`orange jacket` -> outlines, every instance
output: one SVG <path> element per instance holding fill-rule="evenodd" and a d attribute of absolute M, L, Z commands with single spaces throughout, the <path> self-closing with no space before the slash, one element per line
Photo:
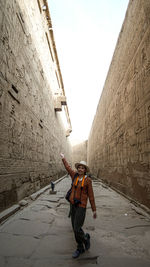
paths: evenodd
<path fill-rule="evenodd" d="M 70 201 L 73 205 L 74 203 L 74 198 L 75 198 L 81 201 L 81 205 L 80 203 L 79 206 L 80 207 L 86 208 L 88 199 L 88 197 L 91 205 L 92 211 L 96 211 L 95 200 L 92 186 L 92 182 L 90 178 L 88 177 L 85 178 L 83 188 L 82 190 L 81 187 L 82 181 L 79 181 L 76 189 L 75 187 L 76 177 L 75 180 L 74 178 L 75 174 L 77 174 L 69 165 L 65 158 L 62 159 L 62 160 L 65 167 L 67 171 L 70 175 L 73 181 L 73 178 L 74 180 L 72 189 L 72 192 L 70 196 Z"/>

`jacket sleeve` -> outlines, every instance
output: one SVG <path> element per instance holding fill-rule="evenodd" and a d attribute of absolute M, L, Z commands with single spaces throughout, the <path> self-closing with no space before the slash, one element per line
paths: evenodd
<path fill-rule="evenodd" d="M 90 178 L 89 177 L 88 184 L 88 195 L 91 206 L 93 212 L 96 211 L 96 208 L 94 194 L 92 184 L 92 182 Z"/>
<path fill-rule="evenodd" d="M 75 174 L 77 173 L 73 170 L 72 169 L 65 158 L 63 158 L 62 161 L 65 167 L 65 168 L 73 180 Z"/>

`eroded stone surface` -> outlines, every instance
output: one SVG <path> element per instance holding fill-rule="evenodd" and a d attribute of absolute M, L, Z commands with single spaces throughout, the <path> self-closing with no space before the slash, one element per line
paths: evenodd
<path fill-rule="evenodd" d="M 0 20 L 1 29 L 0 52 L 0 160 L 0 212 L 15 203 L 39 190 L 50 183 L 50 181 L 54 181 L 66 173 L 60 158 L 60 147 L 69 160 L 71 157 L 71 148 L 66 136 L 66 130 L 63 124 L 62 116 L 67 117 L 67 121 L 70 121 L 68 110 L 56 113 L 54 109 L 54 97 L 59 88 L 60 94 L 64 95 L 62 75 L 61 74 L 56 49 L 54 49 L 54 40 L 49 32 L 48 22 L 52 21 L 44 13 L 40 13 L 39 9 L 39 5 L 43 6 L 43 0 L 33 1 L 1 1 Z M 34 194 L 31 199 L 35 199 L 38 195 Z"/>
<path fill-rule="evenodd" d="M 95 176 L 118 189 L 125 194 L 139 202 L 150 208 L 150 85 L 150 22 L 149 18 L 150 8 L 150 1 L 140 0 L 136 1 L 130 1 L 124 22 L 118 40 L 104 87 L 97 109 L 97 111 L 92 126 L 88 141 L 88 164 Z"/>

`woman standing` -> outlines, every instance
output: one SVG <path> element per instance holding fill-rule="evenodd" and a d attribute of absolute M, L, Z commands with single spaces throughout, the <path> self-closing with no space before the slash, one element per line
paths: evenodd
<path fill-rule="evenodd" d="M 74 233 L 76 242 L 77 242 L 77 248 L 75 252 L 72 254 L 73 258 L 77 258 L 80 254 L 84 252 L 90 248 L 90 235 L 87 233 L 85 234 L 82 228 L 85 219 L 87 202 L 89 197 L 89 199 L 93 213 L 93 216 L 94 220 L 97 216 L 96 213 L 96 209 L 94 196 L 93 192 L 92 183 L 91 179 L 85 174 L 90 171 L 86 163 L 87 162 L 82 161 L 78 163 L 75 164 L 77 171 L 72 170 L 64 156 L 65 155 L 61 153 L 62 160 L 65 167 L 67 171 L 70 175 L 72 179 L 72 191 L 69 200 L 71 204 L 71 220 Z"/>

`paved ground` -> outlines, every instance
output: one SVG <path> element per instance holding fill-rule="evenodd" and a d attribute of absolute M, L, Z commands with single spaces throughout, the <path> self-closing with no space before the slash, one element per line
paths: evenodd
<path fill-rule="evenodd" d="M 77 259 L 72 259 L 72 253 L 76 248 L 73 234 L 68 216 L 69 206 L 64 198 L 64 194 L 70 186 L 70 177 L 63 180 L 56 185 L 57 195 L 52 195 L 47 191 L 41 195 L 38 199 L 32 202 L 26 207 L 11 217 L 4 223 L 0 227 L 0 267 L 55 267 L 59 266 L 70 267 L 82 266 L 91 267 L 95 266 L 108 267 L 112 266 L 117 267 L 146 267 L 150 266 L 150 219 L 137 213 L 131 203 L 123 197 L 109 188 L 104 187 L 101 183 L 97 181 L 93 182 L 97 208 L 98 217 L 95 221 L 92 217 L 92 212 L 88 204 L 86 220 L 84 226 L 84 230 L 89 232 L 91 236 L 91 249 L 87 252 Z"/>

